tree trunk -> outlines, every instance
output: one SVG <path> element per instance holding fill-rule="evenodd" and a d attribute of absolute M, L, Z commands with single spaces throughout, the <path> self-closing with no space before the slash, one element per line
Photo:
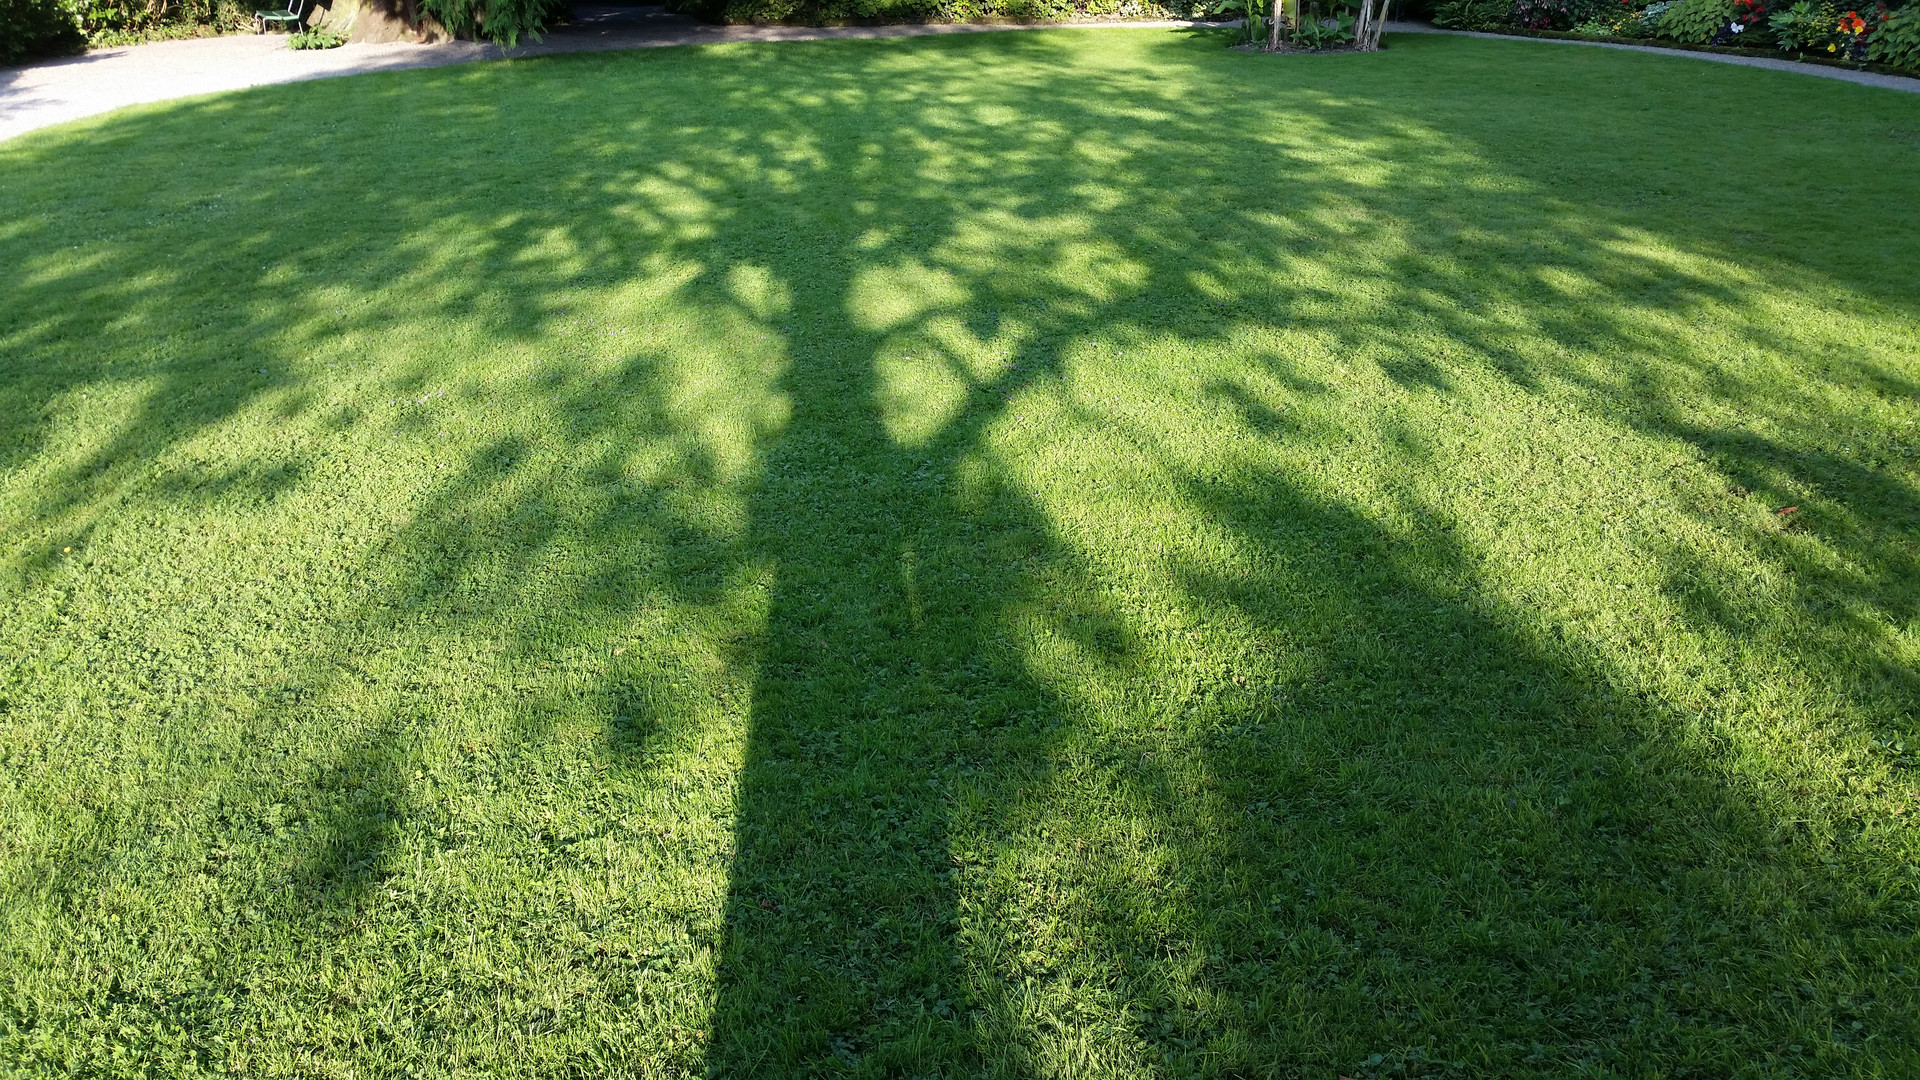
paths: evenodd
<path fill-rule="evenodd" d="M 1277 51 L 1281 41 L 1281 21 L 1284 17 L 1282 4 L 1284 0 L 1273 0 L 1272 9 L 1272 15 L 1269 25 L 1269 32 L 1268 51 Z"/>
<path fill-rule="evenodd" d="M 1379 47 L 1379 43 L 1386 19 L 1389 0 L 1361 0 L 1361 12 L 1355 35 L 1355 46 L 1357 51 L 1376 51 Z"/>

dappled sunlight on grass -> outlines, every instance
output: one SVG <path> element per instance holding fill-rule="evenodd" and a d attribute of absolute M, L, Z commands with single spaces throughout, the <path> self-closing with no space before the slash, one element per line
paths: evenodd
<path fill-rule="evenodd" d="M 0 737 L 4 1054 L 99 1071 L 115 1060 L 301 1074 L 591 1071 L 599 1075 L 1412 1075 L 1888 1073 L 1914 1064 L 1915 951 L 1916 367 L 1913 224 L 1889 217 L 1870 253 L 1823 247 L 1829 217 L 1883 204 L 1919 181 L 1911 154 L 1822 128 L 1783 142 L 1749 117 L 1757 95 L 1781 125 L 1844 108 L 1894 126 L 1909 115 L 1864 89 L 1610 54 L 1544 57 L 1503 44 L 1424 38 L 1329 64 L 1274 64 L 1186 36 L 1111 31 L 582 56 L 274 88 L 33 135 L 0 146 L 0 350 L 20 359 L 0 375 Z M 1469 73 L 1494 56 L 1575 124 L 1545 124 Z M 1802 189 L 1809 138 L 1861 179 Z M 1691 201 L 1708 184 L 1761 215 L 1736 227 Z"/>

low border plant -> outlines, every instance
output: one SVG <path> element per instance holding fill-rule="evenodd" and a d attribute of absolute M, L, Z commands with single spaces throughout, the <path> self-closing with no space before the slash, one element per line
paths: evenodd
<path fill-rule="evenodd" d="M 347 43 L 347 35 L 326 27 L 315 26 L 289 35 L 288 48 L 295 50 L 321 50 L 339 47 Z"/>
<path fill-rule="evenodd" d="M 1290 43 L 1299 48 L 1311 51 L 1323 51 L 1351 44 L 1354 39 L 1355 17 L 1342 7 L 1323 14 L 1317 5 L 1310 5 L 1309 11 L 1300 18 L 1290 31 Z"/>

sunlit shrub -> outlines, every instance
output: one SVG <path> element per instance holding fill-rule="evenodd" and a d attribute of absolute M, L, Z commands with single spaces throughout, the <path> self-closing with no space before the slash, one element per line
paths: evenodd
<path fill-rule="evenodd" d="M 158 38 L 188 37 L 211 33 L 235 32 L 252 27 L 254 9 L 261 5 L 245 0 L 72 0 L 76 19 L 90 43 L 97 45 L 123 44 Z"/>

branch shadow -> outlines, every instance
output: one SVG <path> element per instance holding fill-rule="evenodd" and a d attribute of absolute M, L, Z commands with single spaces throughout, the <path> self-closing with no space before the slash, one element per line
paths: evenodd
<path fill-rule="evenodd" d="M 1694 448 L 1688 481 L 1719 493 L 1676 513 L 1726 526 L 1726 485 L 1799 496 L 1835 527 L 1692 549 L 1649 531 L 1615 545 L 1688 582 L 1677 615 L 1697 637 L 1755 638 L 1838 687 L 1833 737 L 1902 735 L 1917 700 L 1911 669 L 1867 628 L 1912 622 L 1909 478 L 1803 446 L 1861 394 L 1906 395 L 1915 307 L 1881 272 L 1911 262 L 1916 237 L 1891 225 L 1881 264 L 1774 250 L 1740 264 L 1721 230 L 1567 201 L 1578 132 L 1515 139 L 1490 87 L 1453 109 L 1371 82 L 1378 63 L 1260 68 L 1185 40 L 1092 58 L 1041 34 L 684 55 L 567 58 L 302 88 L 338 106 L 323 127 L 281 136 L 290 90 L 180 107 L 79 149 L 42 140 L 0 151 L 13 175 L 0 346 L 33 359 L 0 384 L 9 439 L 11 572 L 23 592 L 65 578 L 56 555 L 146 514 L 380 505 L 394 490 L 346 480 L 338 456 L 414 482 L 327 579 L 364 576 L 363 603 L 316 614 L 305 657 L 257 661 L 291 695 L 264 696 L 221 751 L 265 760 L 277 725 L 349 733 L 267 768 L 189 757 L 166 782 L 109 796 L 122 822 L 51 856 L 40 900 L 75 927 L 115 873 L 154 889 L 174 867 L 124 869 L 167 798 L 232 767 L 244 806 L 195 810 L 207 850 L 278 844 L 216 902 L 256 910 L 234 952 L 204 962 L 194 1000 L 76 977 L 69 1006 L 88 1024 L 154 1018 L 205 1053 L 224 1026 L 267 1032 L 330 1064 L 701 1070 L 713 1075 L 1466 1075 L 1739 1070 L 1895 1068 L 1914 1044 L 1913 892 L 1888 842 L 1794 830 L 1886 803 L 1807 790 L 1791 767 L 1729 767 L 1769 718 L 1729 701 L 1719 717 L 1559 609 L 1535 610 L 1497 573 L 1500 549 L 1435 488 L 1488 477 L 1416 423 L 1381 441 L 1416 475 L 1380 489 L 1331 481 L 1325 465 L 1420 411 L 1578 412 L 1614 435 Z M 1884 305 L 1879 342 L 1836 363 L 1798 425 L 1770 387 L 1673 327 L 1721 319 L 1725 346 L 1787 361 L 1835 350 L 1794 316 L 1856 293 Z M 212 229 L 207 175 L 224 172 L 240 212 L 341 191 L 345 219 Z M 1796 566 L 1791 588 L 1825 603 L 1806 622 L 1755 623 L 1736 570 Z M 111 201 L 80 194 L 104 154 L 203 147 L 181 176 L 144 171 Z M 361 1043 L 273 1013 L 289 1001 L 356 1017 L 398 1008 L 416 1026 Z M 270 946 L 290 939 L 330 962 L 405 957 L 419 986 L 359 973 L 335 987 Z M 332 133 L 378 127 L 402 99 L 429 118 L 402 149 L 335 156 Z M 369 448 L 448 438 L 471 426 L 464 466 L 427 478 Z M 1223 137 L 1251 85 L 1298 101 L 1286 125 Z M 303 437 L 222 456 L 240 426 L 338 432 L 349 444 Z M 391 407 L 376 416 L 335 407 L 357 364 Z M 119 379 L 127 384 L 105 438 L 64 442 Z M 1782 670 L 1709 648 L 1701 662 L 1727 681 Z M 505 942 L 476 962 L 435 951 L 478 926 Z M 175 304 L 193 273 L 226 275 L 210 312 Z M 511 787 L 517 820 L 460 809 L 493 783 Z M 606 98 L 606 79 L 634 79 L 656 105 L 637 114 Z M 530 157 L 522 140 L 559 109 L 576 121 Z M 626 892 L 661 879 L 684 887 L 639 916 Z M 1673 124 L 1675 142 L 1731 120 L 1715 106 Z M 216 343 L 193 358 L 135 363 L 180 338 Z M 1462 45 L 1436 39 L 1393 52 L 1440 65 Z M 1896 792 L 1908 781 L 1865 751 L 1848 760 Z M 543 902 L 524 926 L 499 913 L 518 888 Z M 1758 302 L 1755 263 L 1797 287 Z M 37 256 L 106 229 L 77 263 Z M 455 368 L 448 348 L 488 349 L 485 371 Z M 1576 474 L 1560 457 L 1532 479 L 1549 491 Z M 169 671 L 213 681 L 218 665 L 190 657 Z M 1774 422 L 1761 436 L 1727 418 L 1759 410 Z M 1542 441 L 1566 458 L 1587 427 Z M 142 261 L 178 238 L 175 270 Z"/>

